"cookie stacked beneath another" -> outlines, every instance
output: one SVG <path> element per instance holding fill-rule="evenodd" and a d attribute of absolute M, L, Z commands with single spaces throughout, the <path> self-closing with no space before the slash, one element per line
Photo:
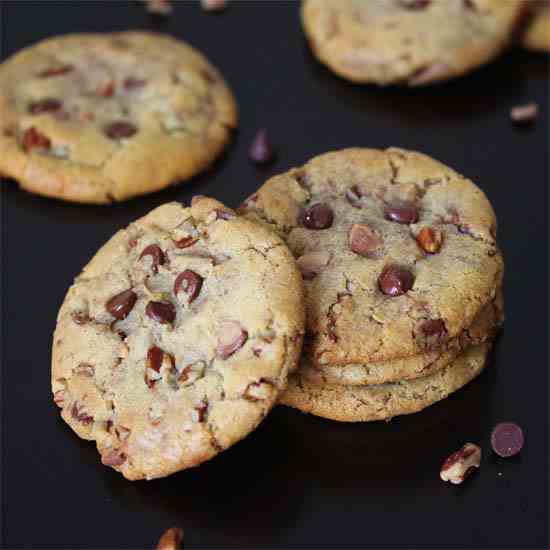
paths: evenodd
<path fill-rule="evenodd" d="M 96 441 L 103 462 L 130 479 L 157 478 L 205 462 L 251 432 L 270 410 L 287 383 L 287 374 L 297 368 L 304 332 L 304 307 L 302 278 L 287 247 L 273 232 L 242 218 L 215 200 L 201 197 L 188 209 L 175 202 L 161 206 L 120 232 L 101 248 L 71 287 L 60 310 L 53 343 L 52 386 L 54 397 L 64 419 L 81 438 Z"/>
<path fill-rule="evenodd" d="M 368 149 L 349 149 L 318 156 L 302 167 L 272 178 L 241 206 L 241 213 L 278 231 L 297 259 L 306 286 L 306 342 L 300 369 L 292 378 L 280 402 L 317 415 L 344 421 L 376 420 L 417 411 L 449 395 L 480 373 L 503 314 L 501 292 L 503 261 L 496 242 L 496 218 L 486 196 L 470 181 L 439 162 L 419 153 L 394 148 L 383 151 Z"/>
<path fill-rule="evenodd" d="M 17 53 L 0 65 L 0 175 L 15 179 L 24 189 L 42 195 L 83 203 L 109 203 L 156 191 L 191 177 L 208 167 L 225 147 L 237 122 L 237 110 L 234 98 L 219 72 L 197 51 L 185 43 L 166 36 L 144 32 L 122 32 L 110 34 L 76 34 L 48 39 Z"/>

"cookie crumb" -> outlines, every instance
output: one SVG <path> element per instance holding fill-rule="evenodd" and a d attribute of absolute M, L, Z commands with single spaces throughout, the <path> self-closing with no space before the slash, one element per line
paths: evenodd
<path fill-rule="evenodd" d="M 201 6 L 204 11 L 220 11 L 226 8 L 226 0 L 201 0 Z"/>
<path fill-rule="evenodd" d="M 524 124 L 531 123 L 535 121 L 538 115 L 538 104 L 534 102 L 530 102 L 526 104 L 514 107 L 510 110 L 510 114 L 511 120 L 515 123 L 520 124 Z"/>
<path fill-rule="evenodd" d="M 171 4 L 171 0 L 143 0 L 146 6 L 146 10 L 150 13 L 164 15 L 169 15 L 173 12 L 173 7 Z"/>

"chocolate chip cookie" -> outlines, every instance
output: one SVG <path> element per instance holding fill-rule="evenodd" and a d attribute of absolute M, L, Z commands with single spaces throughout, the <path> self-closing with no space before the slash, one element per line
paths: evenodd
<path fill-rule="evenodd" d="M 302 21 L 305 32 L 316 57 L 338 75 L 355 82 L 363 83 L 421 85 L 449 79 L 466 73 L 496 57 L 507 45 L 527 3 L 516 0 L 304 0 L 302 7 Z"/>
<path fill-rule="evenodd" d="M 469 348 L 446 367 L 430 375 L 412 380 L 401 381 L 397 383 L 366 386 L 319 385 L 306 381 L 298 375 L 290 376 L 288 389 L 281 396 L 280 403 L 314 415 L 338 421 L 349 422 L 384 420 L 400 415 L 415 413 L 445 398 L 462 387 L 483 371 L 490 344 L 486 343 Z"/>
<path fill-rule="evenodd" d="M 285 244 L 272 232 L 238 216 L 217 201 L 202 197 L 188 209 L 177 203 L 163 205 L 118 233 L 103 246 L 70 288 L 59 313 L 53 343 L 52 386 L 55 403 L 61 408 L 61 416 L 80 437 L 96 442 L 103 463 L 121 472 L 127 479 L 157 478 L 202 463 L 246 436 L 266 415 L 285 386 L 288 372 L 297 366 L 305 326 L 302 279 Z"/>
<path fill-rule="evenodd" d="M 532 13 L 525 30 L 522 35 L 521 42 L 524 47 L 531 50 L 546 52 L 550 52 L 550 0 L 544 0 L 540 1 L 536 0 L 532 0 L 528 3 Z"/>
<path fill-rule="evenodd" d="M 237 121 L 236 104 L 230 91 L 218 71 L 197 51 L 185 43 L 166 36 L 144 32 L 124 32 L 109 34 L 76 34 L 48 39 L 17 53 L 0 65 L 0 174 L 18 181 L 24 189 L 42 195 L 83 203 L 110 203 L 159 190 L 179 181 L 185 180 L 205 169 L 223 150 Z"/>
<path fill-rule="evenodd" d="M 302 167 L 271 178 L 241 206 L 241 212 L 251 219 L 261 221 L 279 232 L 295 255 L 305 281 L 308 342 L 306 358 L 313 366 L 378 363 L 407 358 L 438 349 L 470 327 L 483 308 L 494 298 L 502 280 L 503 260 L 496 243 L 496 219 L 491 205 L 481 190 L 457 172 L 422 154 L 395 148 L 380 150 L 354 148 L 328 153 L 315 158 Z"/>
<path fill-rule="evenodd" d="M 378 384 L 412 379 L 429 375 L 445 367 L 450 363 L 466 348 L 493 340 L 504 319 L 502 290 L 499 289 L 495 298 L 484 308 L 471 326 L 463 330 L 460 335 L 444 343 L 441 348 L 400 360 L 362 364 L 312 366 L 307 359 L 307 351 L 302 360 L 299 371 L 302 379 L 315 384 L 362 385 Z"/>

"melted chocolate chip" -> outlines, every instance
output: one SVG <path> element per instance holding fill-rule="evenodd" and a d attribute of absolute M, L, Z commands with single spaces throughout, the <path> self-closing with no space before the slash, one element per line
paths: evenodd
<path fill-rule="evenodd" d="M 75 68 L 71 65 L 66 65 L 55 68 L 46 69 L 37 75 L 41 78 L 45 78 L 63 75 L 72 71 Z"/>
<path fill-rule="evenodd" d="M 117 121 L 112 123 L 105 127 L 104 131 L 107 136 L 112 139 L 117 140 L 128 138 L 134 135 L 137 131 L 137 127 L 129 122 L 121 121 Z"/>
<path fill-rule="evenodd" d="M 187 294 L 189 303 L 193 302 L 197 297 L 202 289 L 203 279 L 199 274 L 191 270 L 185 270 L 177 276 L 174 285 L 174 294 L 177 295 L 182 290 Z"/>
<path fill-rule="evenodd" d="M 130 289 L 128 289 L 110 298 L 105 305 L 106 310 L 117 320 L 124 320 L 133 308 L 137 300 L 137 294 Z"/>
<path fill-rule="evenodd" d="M 441 319 L 432 319 L 424 322 L 421 326 L 421 330 L 425 337 L 440 340 L 447 334 L 447 330 L 444 321 Z"/>
<path fill-rule="evenodd" d="M 414 283 L 414 277 L 408 269 L 395 265 L 390 265 L 383 270 L 379 277 L 378 282 L 380 290 L 385 294 L 389 296 L 396 297 L 404 294 L 410 290 Z"/>
<path fill-rule="evenodd" d="M 133 77 L 129 77 L 124 80 L 123 85 L 124 89 L 129 91 L 130 90 L 141 88 L 146 85 L 146 80 L 144 79 L 140 79 Z"/>
<path fill-rule="evenodd" d="M 413 205 L 402 203 L 404 204 L 396 204 L 385 206 L 384 215 L 387 220 L 402 224 L 410 224 L 418 222 L 418 209 Z"/>
<path fill-rule="evenodd" d="M 164 352 L 160 348 L 153 346 L 148 350 L 147 357 L 147 366 L 156 372 L 160 372 L 160 368 L 161 368 L 164 356 Z"/>
<path fill-rule="evenodd" d="M 194 245 L 198 240 L 199 239 L 189 236 L 176 241 L 173 241 L 175 246 L 180 249 L 182 249 L 190 247 Z"/>
<path fill-rule="evenodd" d="M 25 152 L 29 152 L 33 148 L 49 149 L 51 147 L 51 143 L 50 139 L 46 136 L 42 134 L 33 127 L 27 129 L 24 133 L 22 137 L 22 147 Z"/>
<path fill-rule="evenodd" d="M 300 221 L 303 226 L 309 229 L 316 230 L 320 230 L 328 228 L 332 226 L 334 215 L 332 209 L 326 203 L 317 203 L 307 209 L 302 213 Z"/>
<path fill-rule="evenodd" d="M 232 355 L 242 347 L 246 342 L 248 338 L 248 332 L 242 328 L 242 326 L 237 321 L 226 321 L 221 325 L 218 337 L 217 353 L 222 359 L 226 359 Z"/>
<path fill-rule="evenodd" d="M 29 113 L 34 114 L 39 114 L 49 112 L 55 112 L 60 110 L 62 106 L 62 102 L 54 98 L 44 98 L 44 99 L 31 103 L 28 108 Z"/>
<path fill-rule="evenodd" d="M 523 447 L 524 443 L 524 436 L 521 427 L 515 423 L 511 422 L 503 422 L 496 425 L 491 434 L 491 444 L 495 453 L 504 458 L 513 456 L 519 453 Z"/>
<path fill-rule="evenodd" d="M 159 265 L 163 265 L 165 262 L 165 256 L 163 252 L 158 245 L 153 244 L 146 247 L 141 253 L 139 257 L 140 261 L 144 256 L 151 256 L 152 260 L 152 269 L 153 273 L 157 274 Z"/>
<path fill-rule="evenodd" d="M 145 311 L 146 315 L 152 319 L 162 324 L 170 324 L 174 321 L 176 316 L 176 312 L 173 304 L 169 302 L 164 301 L 162 302 L 152 301 L 148 303 Z"/>

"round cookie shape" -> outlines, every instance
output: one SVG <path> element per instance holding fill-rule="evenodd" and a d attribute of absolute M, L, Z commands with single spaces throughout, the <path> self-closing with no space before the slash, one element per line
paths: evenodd
<path fill-rule="evenodd" d="M 0 65 L 0 175 L 17 180 L 22 188 L 34 193 L 80 203 L 109 203 L 156 191 L 189 178 L 208 167 L 225 147 L 237 122 L 237 108 L 232 94 L 218 71 L 195 48 L 168 36 L 145 32 L 132 31 L 108 34 L 76 34 L 50 38 L 18 52 Z"/>
<path fill-rule="evenodd" d="M 157 478 L 202 463 L 243 438 L 258 425 L 274 404 L 280 391 L 286 386 L 288 372 L 297 367 L 305 327 L 302 279 L 285 244 L 272 232 L 238 216 L 217 201 L 202 197 L 188 209 L 177 203 L 162 205 L 117 234 L 98 251 L 69 290 L 60 311 L 54 336 L 52 362 L 52 389 L 55 403 L 61 408 L 61 416 L 81 438 L 95 441 L 104 464 L 111 466 L 130 480 Z"/>
<path fill-rule="evenodd" d="M 304 380 L 298 375 L 291 376 L 287 390 L 280 397 L 279 403 L 328 419 L 344 422 L 360 422 L 380 420 L 388 420 L 396 416 L 415 413 L 445 398 L 465 385 L 482 372 L 490 346 L 489 342 L 469 348 L 446 367 L 430 375 L 397 383 L 366 386 L 317 385 Z"/>
<path fill-rule="evenodd" d="M 478 345 L 493 340 L 504 319 L 502 291 L 500 288 L 494 300 L 484 307 L 472 325 L 462 331 L 460 335 L 444 343 L 442 348 L 413 356 L 408 358 L 391 361 L 362 364 L 312 366 L 306 359 L 302 359 L 299 371 L 301 377 L 308 382 L 319 385 L 330 384 L 351 386 L 370 385 L 376 385 L 413 379 L 429 375 L 447 366 L 468 347 Z"/>
<path fill-rule="evenodd" d="M 480 189 L 451 169 L 423 154 L 392 148 L 385 151 L 355 148 L 328 153 L 315 158 L 302 167 L 271 178 L 241 206 L 241 212 L 252 219 L 262 221 L 279 232 L 297 259 L 306 287 L 307 360 L 315 366 L 358 364 L 396 360 L 437 349 L 471 325 L 483 307 L 494 297 L 502 279 L 503 261 L 496 244 L 496 219 L 490 203 Z M 325 229 L 312 229 L 302 224 L 303 212 L 317 204 L 324 204 L 333 211 L 332 225 Z M 415 223 L 400 223 L 388 216 L 388 209 L 398 209 L 404 205 L 417 211 Z M 359 253 L 354 243 L 358 226 L 366 236 Z M 423 237 L 427 227 L 440 244 L 434 249 L 432 240 Z"/>
<path fill-rule="evenodd" d="M 339 76 L 358 83 L 422 85 L 445 80 L 467 73 L 497 56 L 508 44 L 526 6 L 521 0 L 377 0 L 304 0 L 302 4 L 302 24 L 311 47 L 317 58 Z"/>
<path fill-rule="evenodd" d="M 524 47 L 531 50 L 545 52 L 550 52 L 550 2 L 547 0 L 537 1 L 539 0 L 532 0 L 529 4 L 531 15 L 521 38 L 521 42 Z"/>

